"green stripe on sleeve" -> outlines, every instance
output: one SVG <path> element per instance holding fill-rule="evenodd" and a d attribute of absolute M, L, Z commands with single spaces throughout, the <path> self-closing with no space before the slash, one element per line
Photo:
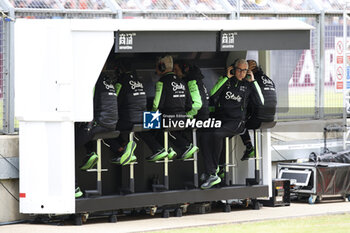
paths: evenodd
<path fill-rule="evenodd" d="M 257 91 L 262 104 L 263 106 L 264 104 L 264 98 L 260 87 L 257 82 L 258 81 L 255 81 L 253 82 Z"/>
<path fill-rule="evenodd" d="M 122 84 L 120 83 L 118 83 L 115 85 L 116 95 L 119 96 L 120 91 L 122 87 Z"/>
<path fill-rule="evenodd" d="M 229 78 L 225 77 L 221 76 L 218 80 L 214 87 L 212 88 L 210 92 L 210 96 L 213 96 L 221 87 L 228 79 Z"/>
<path fill-rule="evenodd" d="M 154 111 L 158 110 L 159 105 L 162 93 L 163 87 L 163 82 L 158 81 L 156 84 L 156 91 L 153 103 L 152 111 Z"/>
<path fill-rule="evenodd" d="M 193 117 L 193 116 L 197 115 L 198 111 L 202 106 L 202 102 L 198 86 L 196 80 L 192 80 L 188 82 L 188 85 L 190 93 L 192 100 L 192 109 L 186 114 Z"/>

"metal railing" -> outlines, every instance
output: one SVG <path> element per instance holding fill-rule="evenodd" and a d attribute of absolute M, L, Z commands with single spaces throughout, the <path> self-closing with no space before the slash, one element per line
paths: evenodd
<path fill-rule="evenodd" d="M 6 108 L 4 105 L 6 101 L 6 97 L 4 102 L 4 85 L 6 85 L 7 84 L 3 81 L 6 79 L 7 67 L 7 63 L 6 59 L 7 55 L 7 40 L 6 36 L 7 34 L 4 20 L 0 20 L 0 114 L 1 118 L 0 125 L 0 131 L 1 129 L 3 132 L 4 127 L 2 126 L 6 125 L 6 122 L 4 116 L 4 109 Z"/>

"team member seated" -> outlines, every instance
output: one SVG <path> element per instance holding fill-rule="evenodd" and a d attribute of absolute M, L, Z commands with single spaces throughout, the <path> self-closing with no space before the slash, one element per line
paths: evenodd
<path fill-rule="evenodd" d="M 174 71 L 176 75 L 186 82 L 191 96 L 192 102 L 192 109 L 186 114 L 191 118 L 196 118 L 197 120 L 201 120 L 206 121 L 209 117 L 209 95 L 205 86 L 203 82 L 204 77 L 200 70 L 197 66 L 191 64 L 187 61 L 179 60 L 174 63 Z M 194 146 L 192 156 L 194 152 L 199 150 L 198 146 Z M 182 158 L 187 160 L 187 157 Z M 198 133 L 197 135 L 199 138 L 200 136 Z"/>
<path fill-rule="evenodd" d="M 256 105 L 251 101 L 248 102 L 246 124 L 246 129 L 255 129 L 259 128 L 262 122 L 270 122 L 274 121 L 276 110 L 277 101 L 275 85 L 273 81 L 269 78 L 257 64 L 255 60 L 248 60 L 249 69 L 253 72 L 255 79 L 259 85 L 261 89 L 262 94 L 264 98 L 264 105 Z M 244 154 L 241 160 L 246 160 L 255 157 L 254 150 L 248 130 L 247 130 L 241 136 L 243 143 L 246 147 Z"/>
<path fill-rule="evenodd" d="M 160 78 L 156 85 L 156 91 L 153 103 L 152 111 L 159 111 L 162 115 L 164 120 L 166 115 L 167 116 L 166 120 L 178 120 L 185 119 L 186 113 L 191 110 L 192 102 L 191 98 L 185 83 L 173 73 L 173 58 L 170 56 L 164 56 L 157 61 L 156 66 L 156 73 Z M 167 155 L 169 159 L 173 159 L 177 154 L 175 150 L 171 147 L 166 152 L 163 145 L 162 133 L 158 129 L 151 132 L 147 132 L 142 135 L 142 138 L 150 148 L 153 154 L 153 155 L 146 158 L 149 161 L 156 161 L 164 159 Z M 172 143 L 178 148 L 182 159 L 191 157 L 196 150 L 197 149 L 184 138 L 180 131 L 173 131 L 169 138 L 171 143 Z M 185 118 L 178 117 L 176 116 L 182 116 Z"/>
<path fill-rule="evenodd" d="M 174 71 L 176 75 L 186 82 L 191 96 L 192 102 L 192 109 L 186 114 L 192 118 L 194 117 L 201 120 L 207 120 L 209 117 L 209 95 L 206 87 L 203 82 L 204 77 L 200 70 L 197 66 L 191 64 L 187 61 L 179 60 L 174 63 Z"/>
<path fill-rule="evenodd" d="M 264 102 L 263 97 L 259 86 L 255 80 L 252 72 L 248 70 L 248 64 L 246 60 L 242 59 L 237 59 L 232 65 L 228 67 L 226 76 L 220 78 L 211 91 L 211 103 L 213 103 L 215 108 L 214 118 L 221 120 L 222 122 L 221 128 L 216 128 L 208 130 L 203 134 L 201 142 L 203 146 L 202 151 L 205 167 L 206 176 L 207 178 L 201 186 L 202 189 L 208 189 L 221 182 L 221 178 L 217 175 L 218 165 L 223 146 L 223 139 L 226 137 L 231 137 L 244 131 L 244 123 L 246 112 L 246 104 L 249 98 L 257 105 L 262 105 Z"/>
<path fill-rule="evenodd" d="M 97 163 L 99 158 L 95 151 L 95 147 L 93 142 L 91 141 L 96 133 L 101 133 L 105 132 L 114 131 L 118 120 L 118 116 L 117 97 L 113 86 L 109 77 L 102 73 L 99 78 L 95 86 L 94 91 L 94 97 L 93 101 L 94 111 L 94 118 L 92 122 L 86 123 L 76 123 L 76 136 L 75 140 L 76 142 L 76 146 L 84 146 L 86 150 L 87 154 L 80 168 L 82 170 L 87 170 L 93 168 Z M 76 197 L 80 197 L 82 193 L 79 187 L 76 190 Z"/>
<path fill-rule="evenodd" d="M 140 81 L 132 67 L 133 62 L 125 58 L 117 61 L 115 69 L 116 80 L 114 84 L 118 100 L 118 106 L 119 118 L 116 129 L 124 134 L 129 134 L 135 123 L 136 124 L 141 124 L 143 119 L 143 112 L 146 111 L 146 94 L 144 90 L 143 83 Z M 106 140 L 107 143 L 111 146 L 111 150 L 114 152 L 115 156 L 112 160 L 112 163 L 119 165 L 126 165 L 137 160 L 136 156 L 134 155 L 134 151 L 136 148 L 136 143 L 133 141 L 127 142 L 121 135 L 119 138 Z"/>

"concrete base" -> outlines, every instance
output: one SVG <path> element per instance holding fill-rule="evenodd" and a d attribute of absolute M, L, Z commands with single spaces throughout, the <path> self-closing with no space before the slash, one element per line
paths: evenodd
<path fill-rule="evenodd" d="M 5 222 L 13 221 L 27 218 L 26 216 L 19 214 L 19 179 L 6 179 L 4 180 L 0 180 L 1 184 L 0 185 L 0 223 Z M 13 158 L 19 156 L 19 139 L 18 135 L 0 135 L 0 150 L 1 158 L 5 157 L 6 158 Z"/>

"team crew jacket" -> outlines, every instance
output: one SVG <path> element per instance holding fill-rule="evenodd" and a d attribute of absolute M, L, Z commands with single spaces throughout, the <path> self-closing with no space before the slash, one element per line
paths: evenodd
<path fill-rule="evenodd" d="M 101 75 L 98 80 L 95 86 L 94 93 L 94 119 L 98 125 L 111 129 L 115 129 L 118 119 L 118 111 L 117 96 L 115 92 L 114 86 L 110 82 L 108 77 L 104 75 Z"/>
<path fill-rule="evenodd" d="M 192 117 L 196 117 L 198 119 L 207 119 L 209 116 L 209 108 L 208 110 L 209 102 L 209 95 L 207 90 L 202 80 L 203 80 L 204 76 L 202 74 L 200 70 L 197 66 L 191 66 L 189 72 L 183 80 L 187 83 L 192 100 L 192 109 L 186 114 Z"/>
<path fill-rule="evenodd" d="M 259 70 L 254 76 L 260 87 L 264 98 L 264 105 L 259 105 L 249 104 L 248 107 L 248 114 L 250 113 L 253 117 L 262 121 L 266 122 L 273 121 L 275 116 L 277 103 L 277 99 L 275 85 L 273 81 L 266 75 L 264 74 L 262 70 Z"/>
<path fill-rule="evenodd" d="M 156 89 L 155 98 L 154 98 L 152 111 L 156 111 L 158 110 L 162 113 L 172 115 L 178 114 L 185 115 L 192 107 L 192 100 L 185 83 L 172 72 L 168 72 L 162 76 L 156 84 Z"/>
<path fill-rule="evenodd" d="M 146 94 L 143 85 L 135 75 L 130 72 L 126 73 L 123 73 L 115 85 L 116 93 L 118 97 L 118 102 L 119 118 L 122 120 L 129 121 L 133 123 L 139 123 L 143 121 L 143 112 L 146 111 Z"/>
<path fill-rule="evenodd" d="M 220 77 L 218 81 L 211 91 L 210 95 L 213 102 L 215 106 L 215 117 L 223 121 L 228 121 L 233 120 L 244 121 L 246 117 L 246 109 L 249 99 L 256 105 L 264 105 L 264 99 L 259 86 L 257 82 L 249 82 L 244 79 L 240 81 L 235 77 L 230 78 L 224 77 Z"/>

